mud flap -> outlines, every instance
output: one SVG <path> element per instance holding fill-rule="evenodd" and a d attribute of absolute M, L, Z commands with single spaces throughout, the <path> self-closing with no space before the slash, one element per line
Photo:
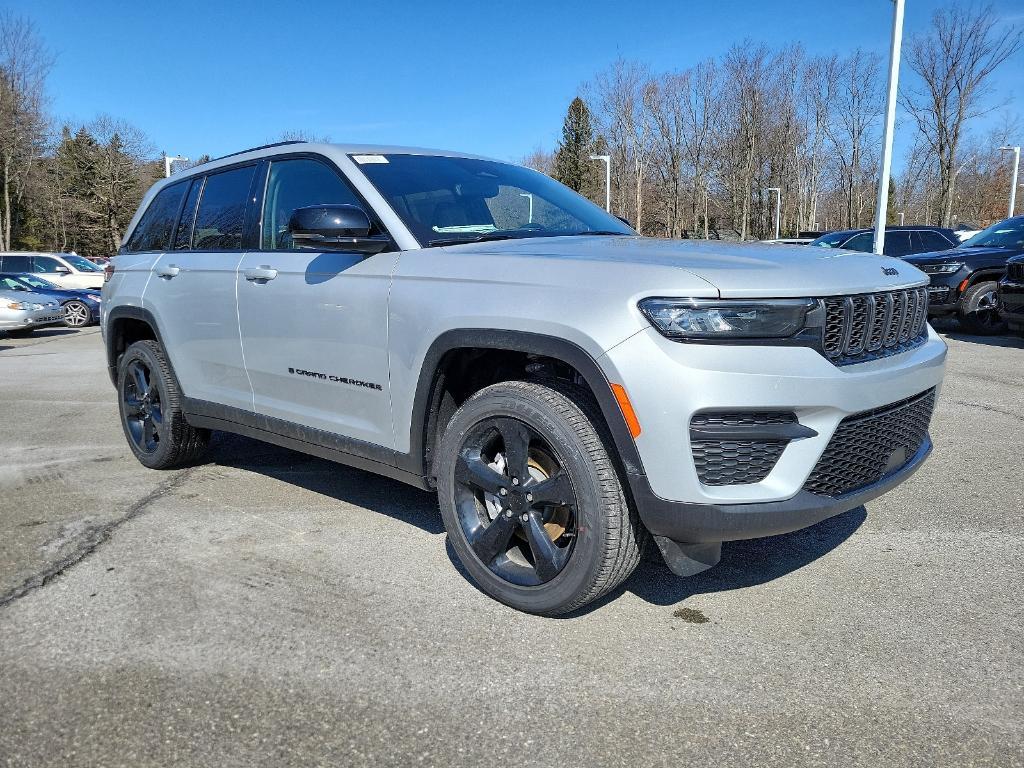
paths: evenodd
<path fill-rule="evenodd" d="M 719 562 L 721 555 L 721 542 L 694 544 L 677 542 L 662 536 L 653 536 L 666 564 L 675 575 L 682 577 L 692 576 L 711 568 Z"/>

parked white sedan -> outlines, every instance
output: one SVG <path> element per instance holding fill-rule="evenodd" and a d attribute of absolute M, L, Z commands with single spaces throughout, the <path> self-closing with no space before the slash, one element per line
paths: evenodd
<path fill-rule="evenodd" d="M 22 335 L 30 332 L 37 328 L 62 323 L 63 319 L 60 302 L 33 292 L 2 290 L 0 294 L 0 330 L 11 335 Z"/>

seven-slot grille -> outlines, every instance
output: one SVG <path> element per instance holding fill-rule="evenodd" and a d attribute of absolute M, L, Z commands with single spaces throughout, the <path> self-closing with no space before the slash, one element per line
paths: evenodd
<path fill-rule="evenodd" d="M 900 352 L 917 345 L 925 339 L 928 302 L 928 292 L 926 288 L 911 289 L 841 297 L 829 297 L 824 299 L 826 315 L 823 333 L 823 352 L 837 366 L 855 363 Z"/>
<path fill-rule="evenodd" d="M 931 389 L 916 396 L 879 408 L 851 415 L 842 421 L 803 487 L 812 493 L 833 497 L 854 491 L 877 482 L 906 464 L 912 459 L 925 441 L 935 402 L 935 390 Z"/>
<path fill-rule="evenodd" d="M 1007 264 L 1007 276 L 1009 280 L 1016 282 L 1024 283 L 1024 262 L 1011 262 Z"/>

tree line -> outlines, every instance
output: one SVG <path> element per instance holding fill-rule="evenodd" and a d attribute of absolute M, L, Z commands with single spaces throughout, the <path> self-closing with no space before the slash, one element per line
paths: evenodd
<path fill-rule="evenodd" d="M 643 234 L 668 237 L 764 238 L 774 230 L 774 188 L 782 190 L 781 231 L 787 233 L 870 226 L 874 219 L 888 59 L 860 48 L 842 54 L 810 56 L 797 44 L 777 50 L 749 40 L 732 46 L 724 55 L 678 71 L 656 73 L 641 62 L 619 59 L 584 85 L 567 110 L 560 141 L 552 154 L 539 148 L 522 161 L 604 204 L 604 168 L 589 156 L 609 154 L 612 165 L 611 194 L 614 213 L 628 218 Z M 1022 30 L 1002 21 L 990 6 L 951 6 L 936 11 L 928 27 L 909 37 L 904 49 L 900 102 L 905 116 L 897 130 L 913 132 L 914 140 L 901 173 L 890 183 L 888 220 L 949 226 L 962 222 L 986 224 L 1005 217 L 1010 178 L 1009 166 L 997 147 L 1019 137 L 1020 122 L 1006 114 L 982 135 L 972 129 L 979 117 L 1007 106 L 992 90 L 992 73 L 1021 50 Z"/>

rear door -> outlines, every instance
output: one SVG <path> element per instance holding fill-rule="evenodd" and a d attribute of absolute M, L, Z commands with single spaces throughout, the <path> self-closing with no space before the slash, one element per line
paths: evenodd
<path fill-rule="evenodd" d="M 149 246 L 164 246 L 145 291 L 144 304 L 156 317 L 167 352 L 185 395 L 190 398 L 252 414 L 252 392 L 245 370 L 239 336 L 235 290 L 235 273 L 243 255 L 243 234 L 256 180 L 257 164 L 251 163 L 192 178 L 190 183 L 178 185 L 181 214 L 172 236 L 166 241 L 159 237 Z M 151 208 L 161 201 L 159 194 Z M 146 224 L 145 218 L 140 221 L 139 228 Z"/>
<path fill-rule="evenodd" d="M 244 255 L 237 276 L 238 310 L 246 369 L 253 388 L 255 411 L 264 416 L 390 448 L 394 444 L 391 420 L 387 350 L 389 285 L 397 260 L 397 252 L 386 252 L 371 256 L 335 251 L 320 252 L 296 247 L 288 233 L 288 221 L 295 208 L 320 204 L 352 204 L 363 208 L 373 221 L 374 216 L 333 164 L 314 156 L 288 156 L 271 159 L 267 171 L 258 247 Z"/>

